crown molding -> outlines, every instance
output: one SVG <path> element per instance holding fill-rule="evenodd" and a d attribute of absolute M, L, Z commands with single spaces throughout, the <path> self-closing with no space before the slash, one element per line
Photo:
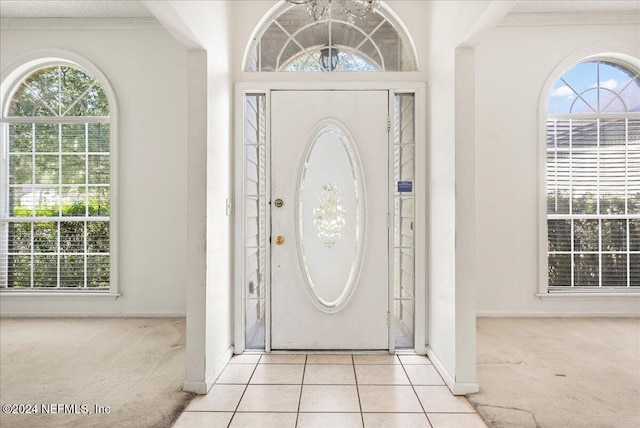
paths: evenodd
<path fill-rule="evenodd" d="M 568 26 L 573 25 L 577 26 L 592 25 L 640 25 L 640 13 L 630 11 L 628 12 L 618 12 L 602 14 L 598 14 L 589 12 L 573 12 L 551 13 L 533 13 L 507 14 L 504 18 L 497 26 L 502 27 L 544 26 Z"/>
<path fill-rule="evenodd" d="M 164 27 L 154 18 L 0 18 L 0 30 L 29 31 L 120 31 L 124 30 L 147 31 L 151 31 L 164 30 Z"/>

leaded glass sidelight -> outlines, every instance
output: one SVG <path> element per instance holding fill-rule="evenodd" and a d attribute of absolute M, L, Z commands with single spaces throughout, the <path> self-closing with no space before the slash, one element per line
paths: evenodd
<path fill-rule="evenodd" d="M 394 262 L 393 279 L 394 290 L 393 295 L 394 306 L 393 311 L 395 330 L 395 348 L 413 348 L 414 344 L 415 288 L 415 257 L 414 216 L 415 190 L 413 186 L 415 179 L 415 94 L 397 94 L 394 99 L 395 123 L 393 138 L 393 171 L 394 197 L 393 258 Z"/>
<path fill-rule="evenodd" d="M 265 98 L 265 94 L 247 94 L 244 99 L 244 168 L 245 172 L 244 187 L 245 256 L 244 265 L 245 327 L 245 344 L 248 349 L 265 349 L 266 297 L 267 268 L 266 189 L 266 164 L 267 160 Z"/>
<path fill-rule="evenodd" d="M 284 5 L 259 33 L 258 37 L 251 43 L 243 71 L 255 72 L 274 71 L 324 72 L 341 71 L 351 72 L 358 71 L 415 71 L 417 67 L 415 54 L 412 46 L 400 26 L 383 7 L 376 9 L 363 19 L 357 19 L 352 23 L 333 6 L 326 16 L 316 22 L 310 18 L 304 5 Z"/>
<path fill-rule="evenodd" d="M 297 227 L 298 233 L 298 250 L 305 277 L 305 283 L 311 299 L 318 308 L 328 313 L 336 313 L 345 306 L 354 292 L 361 267 L 366 223 L 365 219 L 364 186 L 360 164 L 353 141 L 344 127 L 335 121 L 329 121 L 320 126 L 308 144 L 298 185 Z"/>

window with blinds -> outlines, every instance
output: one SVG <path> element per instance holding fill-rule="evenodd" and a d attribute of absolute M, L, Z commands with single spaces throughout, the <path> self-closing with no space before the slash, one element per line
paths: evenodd
<path fill-rule="evenodd" d="M 604 61 L 590 61 L 578 65 L 566 72 L 554 85 L 549 98 L 546 139 L 547 166 L 548 290 L 607 290 L 640 286 L 640 81 L 638 72 L 616 63 Z"/>
<path fill-rule="evenodd" d="M 4 110 L 2 148 L 5 155 L 1 171 L 2 197 L 0 203 L 0 288 L 16 290 L 108 290 L 110 285 L 110 243 L 111 169 L 109 105 L 104 91 L 94 78 L 79 69 L 64 64 L 42 68 L 30 74 L 17 85 Z"/>

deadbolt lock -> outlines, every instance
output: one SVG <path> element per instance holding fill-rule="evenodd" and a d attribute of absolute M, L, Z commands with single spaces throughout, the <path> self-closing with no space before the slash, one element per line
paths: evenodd
<path fill-rule="evenodd" d="M 276 199 L 274 202 L 275 206 L 279 208 L 283 206 L 283 200 L 281 199 Z"/>
<path fill-rule="evenodd" d="M 282 245 L 284 242 L 284 238 L 281 236 L 277 236 L 275 239 L 276 246 L 277 245 Z"/>

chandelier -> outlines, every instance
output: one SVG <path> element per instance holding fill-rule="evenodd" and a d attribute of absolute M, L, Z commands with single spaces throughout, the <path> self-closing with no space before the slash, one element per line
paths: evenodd
<path fill-rule="evenodd" d="M 333 4 L 337 4 L 341 13 L 346 15 L 346 19 L 350 24 L 354 24 L 356 18 L 363 19 L 374 10 L 378 9 L 380 5 L 380 0 L 292 0 L 284 0 L 288 3 L 296 5 L 306 5 L 306 9 L 309 16 L 317 23 L 330 12 Z"/>

